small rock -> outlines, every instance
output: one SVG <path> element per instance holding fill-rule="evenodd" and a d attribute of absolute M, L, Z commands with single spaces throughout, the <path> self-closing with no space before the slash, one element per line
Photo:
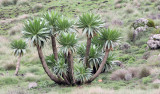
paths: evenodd
<path fill-rule="evenodd" d="M 116 65 L 122 68 L 124 68 L 124 66 L 121 61 L 117 60 L 116 61 L 112 61 L 112 64 Z"/>
<path fill-rule="evenodd" d="M 28 87 L 29 89 L 34 88 L 38 86 L 36 82 L 32 82 L 30 83 L 29 83 Z"/>
<path fill-rule="evenodd" d="M 159 49 L 160 47 L 160 34 L 154 34 L 156 35 L 152 35 L 147 42 L 147 45 L 150 47 L 148 48 L 155 49 Z"/>

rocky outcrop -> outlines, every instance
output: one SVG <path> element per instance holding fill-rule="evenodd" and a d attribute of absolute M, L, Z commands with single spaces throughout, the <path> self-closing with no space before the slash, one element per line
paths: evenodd
<path fill-rule="evenodd" d="M 119 45 L 119 49 L 122 50 L 126 50 L 130 48 L 131 47 L 129 43 L 123 43 Z"/>
<path fill-rule="evenodd" d="M 138 33 L 143 32 L 147 30 L 148 26 L 147 27 L 148 19 L 143 18 L 139 18 L 141 19 L 138 19 L 135 21 L 134 22 L 132 25 L 133 29 L 134 27 L 133 36 L 133 40 L 136 40 L 136 37 L 140 34 Z"/>
<path fill-rule="evenodd" d="M 115 65 L 120 66 L 118 67 L 124 68 L 124 66 L 121 61 L 117 60 L 111 62 L 113 63 L 111 64 Z"/>
<path fill-rule="evenodd" d="M 160 34 L 154 34 L 156 35 L 152 35 L 149 39 L 147 43 L 147 44 L 150 49 L 156 49 L 160 48 Z"/>
<path fill-rule="evenodd" d="M 29 83 L 28 87 L 29 89 L 34 88 L 36 88 L 38 86 L 36 82 L 33 82 Z"/>

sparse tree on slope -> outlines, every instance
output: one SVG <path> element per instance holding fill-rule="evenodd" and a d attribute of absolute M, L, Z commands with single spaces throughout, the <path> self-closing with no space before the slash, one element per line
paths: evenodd
<path fill-rule="evenodd" d="M 16 40 L 11 43 L 11 47 L 14 51 L 14 55 L 17 56 L 18 56 L 17 65 L 16 63 L 16 68 L 15 75 L 18 76 L 18 73 L 20 68 L 20 64 L 21 58 L 26 52 L 26 48 L 27 44 L 22 40 Z"/>

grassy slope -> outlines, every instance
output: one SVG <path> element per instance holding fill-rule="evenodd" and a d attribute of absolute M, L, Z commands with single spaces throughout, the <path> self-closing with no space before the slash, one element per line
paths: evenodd
<path fill-rule="evenodd" d="M 13 56 L 9 44 L 13 39 L 17 39 L 21 38 L 21 33 L 17 33 L 16 35 L 9 36 L 9 28 L 14 27 L 17 23 L 21 23 L 25 20 L 21 19 L 8 24 L 0 24 L 0 41 L 1 39 L 0 48 L 0 64 L 2 65 L 0 69 L 0 73 L 4 73 L 7 75 L 3 79 L 10 78 L 14 80 L 6 84 L 2 84 L 3 78 L 0 78 L 0 91 L 3 93 L 7 91 L 12 91 L 16 88 L 21 89 L 20 86 L 26 91 L 34 94 L 45 93 L 51 93 L 55 92 L 65 94 L 63 93 L 77 92 L 74 90 L 84 91 L 85 93 L 85 89 L 92 91 L 96 87 L 102 87 L 103 89 L 100 88 L 99 91 L 106 92 L 110 91 L 107 89 L 116 89 L 114 90 L 121 89 L 113 92 L 120 94 L 125 94 L 123 93 L 127 89 L 131 89 L 131 93 L 132 91 L 136 92 L 135 89 L 141 89 L 136 93 L 143 94 L 140 92 L 148 92 L 142 89 L 146 89 L 149 91 L 154 88 L 154 85 L 150 83 L 148 85 L 142 84 L 141 79 L 134 79 L 130 81 L 110 81 L 110 73 L 106 73 L 102 74 L 90 85 L 86 85 L 78 87 L 70 87 L 58 86 L 53 83 L 47 76 L 44 72 L 39 61 L 37 54 L 36 49 L 30 46 L 28 52 L 22 59 L 22 61 L 20 73 L 26 73 L 24 74 L 31 73 L 35 75 L 27 77 L 16 77 L 12 76 L 15 70 L 6 72 L 2 67 L 7 63 L 16 62 L 16 57 Z M 53 9 L 61 12 L 68 17 L 76 19 L 77 15 L 87 12 L 91 11 L 95 13 L 101 14 L 106 23 L 110 28 L 114 28 L 119 29 L 122 33 L 123 38 L 121 42 L 125 42 L 127 39 L 127 32 L 131 30 L 130 27 L 131 23 L 138 18 L 145 17 L 143 18 L 148 18 L 149 15 L 157 15 L 158 13 L 157 7 L 158 1 L 150 3 L 150 1 L 142 0 L 140 2 L 136 2 L 136 0 L 131 1 L 129 0 L 125 2 L 119 3 L 122 5 L 126 5 L 121 8 L 115 9 L 115 0 L 109 0 L 109 2 L 104 3 L 105 0 L 63 0 L 57 1 L 53 0 L 32 0 L 29 5 L 23 6 L 15 6 L 13 5 L 5 7 L 0 8 L 1 17 L 0 15 L 1 21 L 5 19 L 18 19 L 20 15 L 27 14 L 32 15 L 36 15 L 34 14 L 40 15 L 44 13 L 47 9 Z M 130 52 L 125 53 L 120 50 L 114 52 L 117 53 L 117 59 L 122 59 L 126 57 L 131 57 L 131 56 L 135 58 L 135 60 L 125 60 L 126 66 L 139 66 L 143 65 L 148 62 L 142 59 L 141 59 L 145 51 L 141 44 L 141 48 L 135 45 L 132 45 Z M 31 90 L 26 90 L 29 82 L 35 81 L 39 84 L 38 88 Z M 33 6 L 37 4 L 38 2 L 42 4 L 44 8 L 38 11 L 33 10 Z M 45 55 L 51 54 L 51 49 L 49 44 L 44 50 Z M 116 24 L 116 21 L 124 23 L 122 25 Z M 98 79 L 102 79 L 104 82 L 98 82 Z M 153 20 L 158 23 L 160 21 L 157 19 Z M 159 53 L 158 51 L 154 51 L 153 54 Z M 129 14 L 128 10 L 134 11 Z M 140 3 L 142 6 L 135 6 Z M 88 88 L 92 87 L 91 90 Z M 16 82 L 14 85 L 13 82 Z M 35 16 L 30 16 L 33 17 Z"/>

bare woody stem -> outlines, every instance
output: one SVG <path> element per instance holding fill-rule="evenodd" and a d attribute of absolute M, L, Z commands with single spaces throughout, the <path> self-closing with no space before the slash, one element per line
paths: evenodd
<path fill-rule="evenodd" d="M 88 36 L 87 39 L 86 51 L 85 58 L 84 62 L 85 66 L 89 67 L 88 61 L 89 57 L 90 50 L 91 44 L 91 37 Z"/>
<path fill-rule="evenodd" d="M 56 44 L 56 35 L 52 35 L 51 38 L 52 44 L 52 48 L 54 56 L 56 61 L 58 60 L 58 54 Z"/>
<path fill-rule="evenodd" d="M 18 76 L 18 74 L 20 67 L 21 55 L 18 57 L 18 59 L 16 67 L 15 75 Z"/>
<path fill-rule="evenodd" d="M 68 76 L 71 84 L 74 85 L 75 84 L 74 73 L 74 68 L 73 59 L 72 52 L 70 51 L 68 51 L 68 61 L 67 59 L 68 63 Z"/>
<path fill-rule="evenodd" d="M 54 75 L 52 73 L 49 69 L 47 65 L 43 54 L 42 51 L 41 46 L 40 48 L 38 44 L 37 46 L 38 54 L 43 67 L 43 68 L 47 74 L 50 78 L 50 79 L 59 84 L 66 84 L 65 81 L 62 81 L 59 79 Z"/>

